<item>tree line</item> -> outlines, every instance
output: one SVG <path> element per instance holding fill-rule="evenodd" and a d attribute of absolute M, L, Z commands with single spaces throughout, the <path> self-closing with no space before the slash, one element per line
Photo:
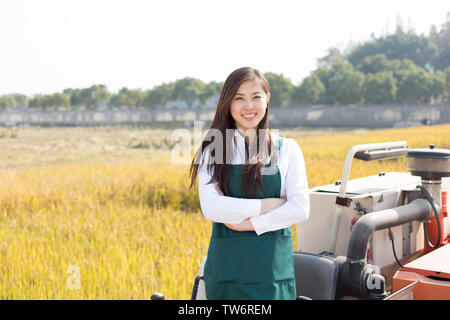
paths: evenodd
<path fill-rule="evenodd" d="M 17 106 L 26 107 L 30 109 L 53 110 L 87 109 L 91 110 L 103 105 L 113 107 L 118 107 L 125 106 L 133 108 L 138 107 L 143 107 L 154 108 L 164 106 L 170 101 L 180 100 L 185 101 L 188 107 L 195 107 L 194 103 L 202 105 L 210 98 L 219 94 L 222 84 L 214 81 L 207 83 L 195 78 L 185 77 L 174 82 L 162 84 L 148 90 L 123 88 L 114 94 L 108 91 L 107 85 L 97 84 L 87 88 L 79 89 L 75 89 L 69 88 L 57 93 L 44 95 L 37 95 L 31 98 L 21 94 L 17 94 L 5 95 L 0 97 L 0 108 L 11 108 Z"/>
<path fill-rule="evenodd" d="M 412 30 L 405 31 L 401 25 L 397 25 L 397 30 L 392 34 L 378 37 L 372 36 L 371 40 L 358 45 L 344 53 L 336 48 L 330 48 L 327 55 L 318 59 L 317 68 L 301 81 L 299 85 L 294 85 L 291 80 L 283 75 L 270 72 L 265 73 L 270 85 L 271 95 L 271 106 L 276 107 L 345 104 L 343 105 L 386 104 L 432 104 L 448 102 L 450 98 L 450 11 L 439 31 L 435 26 L 431 27 L 429 35 L 418 35 Z M 147 90 L 122 88 L 116 93 L 110 93 L 104 84 L 93 85 L 89 88 L 75 89 L 69 88 L 57 93 L 31 97 L 21 94 L 4 95 L 0 97 L 0 110 L 18 106 L 45 110 L 64 109 L 95 109 L 100 106 L 121 107 L 119 106 L 153 108 L 166 106 L 171 101 L 182 100 L 189 108 L 203 105 L 211 98 L 219 95 L 223 83 L 214 81 L 207 83 L 193 77 L 187 77 L 168 83 L 164 83 Z"/>

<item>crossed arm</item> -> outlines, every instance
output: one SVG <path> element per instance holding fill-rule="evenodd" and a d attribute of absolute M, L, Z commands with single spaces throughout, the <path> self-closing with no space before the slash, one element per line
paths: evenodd
<path fill-rule="evenodd" d="M 261 200 L 261 205 L 260 214 L 264 214 L 277 208 L 284 204 L 286 202 L 286 198 L 266 198 Z M 247 218 L 238 224 L 224 223 L 229 229 L 236 231 L 253 231 L 255 230 L 252 223 L 250 218 Z M 224 196 L 224 194 L 216 184 L 216 189 L 220 196 Z"/>
<path fill-rule="evenodd" d="M 291 152 L 287 155 L 289 162 L 285 178 L 285 182 L 286 198 L 244 199 L 224 196 L 215 184 L 208 184 L 212 176 L 207 171 L 205 166 L 200 166 L 199 173 L 199 184 L 200 204 L 205 218 L 211 221 L 223 223 L 232 230 L 239 231 L 250 231 L 254 230 L 258 235 L 270 231 L 278 230 L 292 225 L 308 219 L 309 215 L 309 191 L 307 183 L 304 160 L 299 145 L 294 141 L 285 141 L 290 143 Z"/>

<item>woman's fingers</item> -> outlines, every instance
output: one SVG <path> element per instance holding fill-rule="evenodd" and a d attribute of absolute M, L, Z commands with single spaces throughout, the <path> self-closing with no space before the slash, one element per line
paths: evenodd
<path fill-rule="evenodd" d="M 250 219 L 248 218 L 237 224 L 225 224 L 225 226 L 232 230 L 237 231 L 254 231 L 254 229 Z"/>
<path fill-rule="evenodd" d="M 234 225 L 229 224 L 225 224 L 225 226 L 232 230 L 237 231 Z"/>

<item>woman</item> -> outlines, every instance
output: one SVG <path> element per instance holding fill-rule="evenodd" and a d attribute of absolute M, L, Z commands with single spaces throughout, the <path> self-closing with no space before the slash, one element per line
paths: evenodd
<path fill-rule="evenodd" d="M 300 148 L 294 140 L 275 136 L 268 128 L 270 94 L 268 81 L 260 71 L 247 67 L 234 70 L 225 81 L 218 102 L 214 120 L 192 162 L 190 173 L 191 177 L 191 187 L 195 184 L 197 173 L 199 178 L 199 195 L 201 208 L 205 218 L 213 222 L 211 238 L 204 270 L 206 299 L 296 299 L 296 289 L 294 273 L 291 225 L 309 219 L 309 195 L 303 156 Z"/>

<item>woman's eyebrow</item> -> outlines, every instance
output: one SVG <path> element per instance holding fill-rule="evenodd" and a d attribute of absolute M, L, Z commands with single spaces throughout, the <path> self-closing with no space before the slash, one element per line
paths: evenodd
<path fill-rule="evenodd" d="M 256 91 L 251 94 L 260 94 L 263 92 L 259 91 Z M 242 93 L 236 93 L 236 95 L 240 95 L 244 96 L 244 94 Z"/>

